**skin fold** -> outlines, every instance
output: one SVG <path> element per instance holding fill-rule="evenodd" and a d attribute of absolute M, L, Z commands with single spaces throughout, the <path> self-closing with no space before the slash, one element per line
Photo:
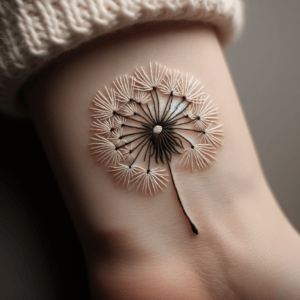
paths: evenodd
<path fill-rule="evenodd" d="M 263 300 L 300 299 L 300 242 L 299 235 L 282 212 L 266 181 L 227 66 L 215 31 L 198 23 L 180 21 L 142 24 L 92 40 L 73 51 L 65 53 L 43 69 L 27 83 L 25 90 L 31 112 L 75 225 L 85 253 L 93 299 L 206 299 L 250 299 Z M 89 150 L 91 114 L 91 101 L 97 90 L 110 85 L 115 78 L 123 74 L 131 75 L 136 68 L 156 61 L 172 69 L 191 74 L 202 81 L 205 91 L 218 107 L 219 119 L 224 131 L 223 144 L 217 151 L 216 160 L 211 167 L 201 171 L 184 169 L 179 164 L 181 157 L 174 155 L 171 163 L 178 189 L 187 212 L 199 230 L 199 235 L 193 234 L 177 200 L 175 191 L 171 184 L 155 196 L 144 196 L 140 193 L 119 187 L 101 164 L 96 163 Z"/>

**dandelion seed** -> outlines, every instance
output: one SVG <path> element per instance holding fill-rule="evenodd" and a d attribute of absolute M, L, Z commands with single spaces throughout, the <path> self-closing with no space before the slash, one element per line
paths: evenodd
<path fill-rule="evenodd" d="M 162 67 L 160 64 L 156 63 L 154 67 L 152 63 L 150 63 L 150 74 L 146 74 L 148 73 L 141 67 L 141 69 L 136 69 L 135 76 L 135 89 L 142 91 L 150 91 L 154 88 L 158 87 L 163 79 L 166 72 L 166 67 Z"/>
<path fill-rule="evenodd" d="M 202 83 L 198 80 L 195 80 L 192 75 L 191 77 L 186 74 L 186 76 L 181 76 L 180 80 L 178 83 L 178 96 L 182 97 L 186 100 L 192 102 L 198 102 L 201 97 L 204 93 L 202 90 L 203 88 L 204 87 L 199 84 Z"/>
<path fill-rule="evenodd" d="M 110 141 L 116 146 L 118 147 L 126 143 L 126 141 L 123 137 L 123 132 L 122 128 L 119 128 L 119 130 L 112 132 L 111 136 L 107 139 Z M 122 150 L 121 153 L 123 156 Z"/>
<path fill-rule="evenodd" d="M 205 133 L 199 134 L 202 135 L 202 140 L 206 143 L 211 145 L 215 147 L 217 147 L 220 145 L 222 145 L 222 141 L 219 136 L 223 136 L 223 132 L 220 128 L 223 126 L 221 125 L 219 125 L 215 127 L 213 127 L 212 128 L 211 123 L 207 129 L 205 129 Z"/>
<path fill-rule="evenodd" d="M 203 169 L 207 167 L 213 163 L 210 161 L 215 159 L 212 155 L 214 153 L 210 144 L 197 144 L 197 145 L 189 147 L 190 148 L 185 149 L 182 160 L 181 159 L 180 164 L 182 163 L 184 168 L 185 167 L 191 166 L 193 170 L 194 165 L 196 165 L 199 169 Z"/>
<path fill-rule="evenodd" d="M 184 116 L 185 116 L 189 118 L 194 120 L 196 117 L 195 108 L 191 105 L 183 112 Z"/>
<path fill-rule="evenodd" d="M 138 111 L 137 106 L 135 102 L 130 102 L 132 103 L 128 103 L 121 107 L 121 113 L 125 115 L 126 116 L 132 116 L 138 113 Z"/>
<path fill-rule="evenodd" d="M 127 75 L 123 75 L 116 79 L 113 83 L 115 87 L 115 92 L 117 99 L 121 102 L 128 102 L 134 98 L 134 88 L 133 90 L 134 82 L 134 78 L 132 77 L 128 77 Z"/>
<path fill-rule="evenodd" d="M 133 153 L 133 148 L 132 144 L 129 144 L 129 145 L 122 148 L 120 150 L 123 156 L 124 160 L 125 161 L 131 164 L 134 161 L 135 157 Z"/>
<path fill-rule="evenodd" d="M 150 101 L 151 99 L 151 95 L 150 97 L 149 93 L 143 92 L 139 90 L 137 91 L 136 92 L 135 90 L 134 99 L 137 103 L 144 104 Z"/>
<path fill-rule="evenodd" d="M 125 126 L 126 120 L 126 118 L 118 116 L 115 116 L 114 119 L 114 124 L 115 128 L 120 129 L 121 129 L 124 124 Z"/>
<path fill-rule="evenodd" d="M 106 135 L 104 136 L 110 137 L 112 133 L 116 128 L 114 128 L 114 121 L 113 119 L 109 119 L 102 121 L 98 120 L 93 121 L 93 122 L 91 125 L 91 130 L 96 131 L 101 135 Z"/>
<path fill-rule="evenodd" d="M 93 113 L 92 116 L 98 119 L 105 120 L 114 116 L 114 112 L 118 110 L 118 104 L 116 99 L 114 90 L 112 88 L 110 92 L 109 91 L 105 86 L 106 94 L 107 92 L 107 97 L 105 97 L 99 90 L 98 92 L 95 96 L 93 100 L 95 107 L 90 108 L 94 111 L 94 115 Z"/>
<path fill-rule="evenodd" d="M 116 166 L 112 166 L 110 167 L 110 171 L 114 172 L 114 176 L 117 181 L 118 184 L 122 183 L 122 187 L 128 187 L 130 183 L 131 179 L 132 179 L 136 172 L 136 167 L 123 164 L 120 163 Z"/>
<path fill-rule="evenodd" d="M 169 70 L 168 71 L 160 86 L 161 93 L 168 94 L 172 93 L 174 95 L 178 95 L 178 84 L 180 79 L 179 72 L 178 70 L 173 71 Z"/>
<path fill-rule="evenodd" d="M 105 138 L 98 134 L 94 136 L 96 137 L 92 137 L 93 142 L 89 145 L 91 145 L 91 149 L 96 157 L 98 162 L 99 161 L 104 162 L 106 167 L 109 163 L 110 164 L 114 165 L 119 162 L 122 161 L 123 157 L 122 153 L 118 150 L 114 144 Z"/>
<path fill-rule="evenodd" d="M 201 103 L 197 103 L 192 106 L 192 108 L 194 111 L 194 119 L 195 119 L 194 123 L 193 123 L 196 129 L 201 130 L 205 129 L 206 127 L 212 123 L 216 123 L 218 119 L 216 115 L 217 113 L 217 109 L 212 103 L 212 101 L 207 101 L 208 97 Z"/>
<path fill-rule="evenodd" d="M 166 186 L 166 182 L 168 182 L 167 177 L 168 175 L 164 174 L 165 170 L 159 170 L 159 168 L 152 169 L 148 169 L 148 170 L 141 167 L 136 167 L 136 172 L 131 182 L 133 188 L 136 184 L 137 186 L 137 191 L 140 187 L 142 192 L 143 193 L 152 195 L 156 193 L 160 190 L 162 190 L 162 186 Z"/>

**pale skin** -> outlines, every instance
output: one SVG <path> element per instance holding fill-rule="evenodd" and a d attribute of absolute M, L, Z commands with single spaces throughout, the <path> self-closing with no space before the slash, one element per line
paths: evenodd
<path fill-rule="evenodd" d="M 300 237 L 280 208 L 265 179 L 218 39 L 213 29 L 183 22 L 166 22 L 137 26 L 121 32 L 98 38 L 72 53 L 66 53 L 59 61 L 51 63 L 27 84 L 26 93 L 32 114 L 80 238 L 85 254 L 93 299 L 193 299 L 225 299 L 249 299 L 263 300 L 300 299 Z M 218 149 L 215 162 L 207 170 L 194 172 L 178 166 L 179 157 L 174 156 L 172 163 L 174 173 L 186 210 L 198 228 L 199 234 L 193 235 L 176 199 L 176 194 L 171 184 L 156 196 L 143 196 L 139 193 L 117 187 L 102 165 L 96 163 L 89 150 L 90 134 L 90 112 L 91 100 L 96 91 L 122 74 L 132 74 L 136 68 L 156 61 L 193 75 L 200 79 L 219 110 L 219 118 L 224 130 L 223 146 Z"/>

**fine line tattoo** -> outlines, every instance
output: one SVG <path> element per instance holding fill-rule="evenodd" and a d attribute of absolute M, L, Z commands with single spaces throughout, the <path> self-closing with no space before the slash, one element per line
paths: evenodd
<path fill-rule="evenodd" d="M 145 71 L 142 67 L 136 70 L 133 76 L 122 75 L 115 80 L 111 89 L 104 87 L 104 93 L 98 91 L 93 100 L 92 115 L 94 119 L 91 125 L 91 129 L 94 133 L 90 145 L 93 154 L 97 160 L 106 164 L 119 185 L 130 189 L 135 188 L 145 194 L 154 195 L 167 186 L 169 176 L 174 187 L 180 206 L 194 233 L 198 235 L 198 229 L 187 214 L 177 188 L 171 165 L 173 155 L 183 155 L 180 164 L 184 167 L 203 169 L 210 166 L 215 159 L 216 149 L 222 144 L 223 128 L 218 122 L 217 109 L 208 96 L 204 96 L 203 87 L 197 79 L 187 74 L 183 75 L 177 70 L 173 71 L 156 63 L 150 63 L 149 72 Z M 168 170 L 159 168 L 161 164 L 167 166 Z"/>

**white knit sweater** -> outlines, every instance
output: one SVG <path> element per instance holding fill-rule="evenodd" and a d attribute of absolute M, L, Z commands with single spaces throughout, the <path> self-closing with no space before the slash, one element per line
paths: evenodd
<path fill-rule="evenodd" d="M 177 20 L 181 19 L 198 21 L 210 24 L 217 28 L 219 39 L 223 45 L 238 37 L 243 27 L 243 5 L 242 0 L 1 0 L 0 5 L 0 110 L 17 115 L 15 107 L 15 101 L 19 96 L 18 91 L 21 85 L 25 82 L 29 75 L 40 68 L 43 64 L 64 52 L 74 48 L 88 40 L 112 31 L 138 23 L 157 20 Z"/>

